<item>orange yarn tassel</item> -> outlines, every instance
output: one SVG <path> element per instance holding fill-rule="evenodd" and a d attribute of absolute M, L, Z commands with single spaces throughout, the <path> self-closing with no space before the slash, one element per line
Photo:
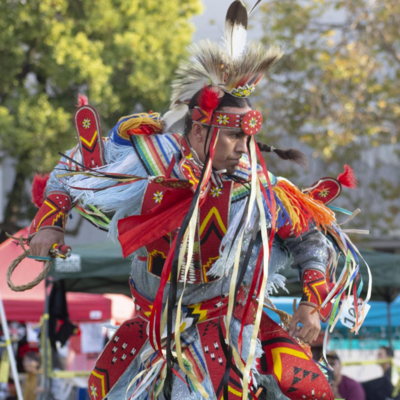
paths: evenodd
<path fill-rule="evenodd" d="M 321 202 L 313 199 L 310 196 L 303 193 L 295 186 L 286 180 L 279 179 L 275 187 L 282 189 L 275 192 L 286 207 L 291 207 L 291 210 L 287 210 L 289 215 L 294 214 L 299 218 L 291 219 L 293 229 L 297 236 L 309 229 L 309 224 L 314 223 L 318 229 L 325 229 L 325 226 L 331 226 L 335 221 L 335 214 Z"/>

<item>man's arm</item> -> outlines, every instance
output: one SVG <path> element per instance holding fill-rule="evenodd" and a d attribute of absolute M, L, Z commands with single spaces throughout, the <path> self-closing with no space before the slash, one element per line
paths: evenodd
<path fill-rule="evenodd" d="M 31 255 L 38 256 L 47 256 L 53 244 L 65 244 L 64 239 L 65 226 L 70 212 L 72 208 L 74 200 L 71 196 L 67 185 L 69 178 L 65 177 L 57 178 L 57 175 L 75 168 L 74 164 L 63 156 L 57 165 L 50 175 L 46 185 L 45 195 L 43 202 L 31 224 L 29 232 L 30 242 L 30 249 Z M 65 154 L 78 162 L 82 161 L 78 146 Z"/>
<path fill-rule="evenodd" d="M 319 313 L 312 311 L 323 302 L 330 290 L 330 287 L 325 278 L 326 270 L 331 258 L 331 248 L 330 244 L 323 234 L 314 227 L 311 227 L 309 231 L 304 233 L 298 237 L 290 237 L 286 238 L 285 243 L 289 249 L 294 259 L 293 268 L 298 268 L 303 284 L 303 295 L 299 306 L 293 316 L 289 329 L 289 333 L 296 336 L 308 343 L 312 342 L 317 338 L 321 328 L 320 323 L 320 319 L 324 321 L 329 317 L 330 311 L 330 307 L 325 308 Z M 302 323 L 302 328 L 298 331 L 297 324 Z"/>

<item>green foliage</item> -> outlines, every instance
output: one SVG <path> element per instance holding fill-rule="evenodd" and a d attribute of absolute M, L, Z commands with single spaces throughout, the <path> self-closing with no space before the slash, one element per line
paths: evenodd
<path fill-rule="evenodd" d="M 400 2 L 391 0 L 377 0 L 372 2 L 367 0 L 272 0 L 263 5 L 260 12 L 264 31 L 264 43 L 281 45 L 285 51 L 285 55 L 265 88 L 262 104 L 266 109 L 267 130 L 269 143 L 276 145 L 282 136 L 289 135 L 305 143 L 314 150 L 314 157 L 320 158 L 338 173 L 344 163 L 354 164 L 359 159 L 366 169 L 359 172 L 362 190 L 353 205 L 362 205 L 377 229 L 376 219 L 381 223 L 380 230 L 397 229 L 395 216 L 399 214 L 399 158 L 397 153 L 400 140 L 400 92 L 399 88 L 400 68 Z M 383 180 L 379 170 L 393 166 L 393 172 Z M 372 210 L 371 202 L 382 205 L 380 211 Z M 367 187 L 370 182 L 375 188 Z M 366 217 L 360 219 L 365 224 Z"/>
<path fill-rule="evenodd" d="M 65 150 L 76 143 L 72 119 L 78 92 L 87 93 L 90 104 L 97 106 L 103 121 L 103 135 L 122 116 L 131 113 L 136 109 L 164 110 L 168 104 L 170 83 L 178 63 L 186 54 L 186 47 L 190 44 L 193 28 L 188 19 L 200 11 L 200 0 L 26 0 L 0 0 L 0 142 L 3 154 L 15 158 L 18 179 L 26 180 L 36 171 L 49 171 L 54 165 L 58 157 L 57 152 Z M 21 207 L 21 195 L 12 192 L 13 209 Z"/>

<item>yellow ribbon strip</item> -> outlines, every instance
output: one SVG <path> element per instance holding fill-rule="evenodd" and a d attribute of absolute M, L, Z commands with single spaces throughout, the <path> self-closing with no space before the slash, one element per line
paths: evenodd
<path fill-rule="evenodd" d="M 385 359 L 374 360 L 356 361 L 344 361 L 340 363 L 344 366 L 361 365 L 373 365 L 380 364 L 391 363 L 394 367 L 394 358 L 387 358 Z"/>
<path fill-rule="evenodd" d="M 2 347 L 6 347 L 11 344 L 12 344 L 12 341 L 9 339 L 6 340 L 2 343 L 0 343 L 0 348 Z"/>
<path fill-rule="evenodd" d="M 256 189 L 256 197 L 258 208 L 260 215 L 260 221 L 262 244 L 264 250 L 263 257 L 263 280 L 262 280 L 260 292 L 263 297 L 265 292 L 268 279 L 269 255 L 269 249 L 267 225 L 267 221 L 264 208 L 260 186 L 256 183 L 255 185 Z M 250 349 L 243 376 L 243 400 L 247 400 L 248 396 L 248 390 L 250 371 L 254 358 L 258 335 L 263 309 L 263 302 L 259 300 L 250 344 Z M 250 152 L 252 164 L 257 165 L 256 154 L 255 150 L 254 137 L 251 138 L 253 139 L 250 143 Z"/>
<path fill-rule="evenodd" d="M 91 371 L 66 371 L 56 370 L 58 371 L 53 371 L 52 376 L 52 378 L 65 379 L 71 379 L 76 377 L 80 377 L 85 378 L 89 377 L 91 373 Z"/>
<path fill-rule="evenodd" d="M 10 367 L 10 362 L 9 357 L 7 349 L 3 354 L 1 359 L 0 368 L 0 383 L 8 383 Z"/>

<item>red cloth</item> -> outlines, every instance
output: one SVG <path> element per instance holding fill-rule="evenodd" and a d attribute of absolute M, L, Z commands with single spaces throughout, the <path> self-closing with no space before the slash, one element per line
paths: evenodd
<path fill-rule="evenodd" d="M 118 230 L 119 234 L 118 239 L 121 245 L 124 258 L 128 256 L 138 249 L 175 230 L 181 226 L 184 217 L 188 212 L 193 196 L 191 189 L 167 189 L 164 194 L 161 203 L 152 209 L 149 213 L 135 216 L 131 216 L 118 221 Z"/>

